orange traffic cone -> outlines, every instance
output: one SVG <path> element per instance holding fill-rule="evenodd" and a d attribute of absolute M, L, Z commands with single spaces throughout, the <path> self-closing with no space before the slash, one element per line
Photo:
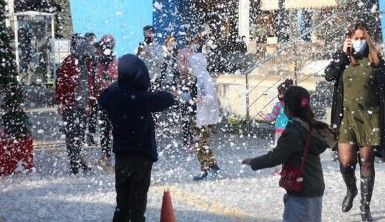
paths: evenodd
<path fill-rule="evenodd" d="M 172 204 L 171 197 L 169 190 L 165 190 L 163 196 L 163 198 L 161 212 L 160 222 L 175 222 L 175 219 L 174 212 Z"/>

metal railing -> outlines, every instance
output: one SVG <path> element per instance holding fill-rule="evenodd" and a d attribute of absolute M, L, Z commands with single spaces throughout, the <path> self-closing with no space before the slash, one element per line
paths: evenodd
<path fill-rule="evenodd" d="M 279 78 L 270 86 L 259 96 L 250 104 L 249 103 L 248 109 L 249 109 L 257 103 L 265 94 L 279 83 L 283 81 L 288 76 L 282 76 L 282 78 Z M 307 78 L 300 80 L 299 82 L 297 77 L 294 72 L 293 76 L 295 80 L 295 84 L 299 84 L 299 83 L 303 82 L 313 76 L 309 75 Z M 342 30 L 338 30 L 331 34 L 326 40 L 332 39 L 343 31 Z M 300 66 L 297 66 L 296 69 L 299 70 L 313 63 L 314 61 L 312 60 Z M 267 106 L 271 105 L 275 100 L 275 98 L 272 99 L 260 109 L 260 111 L 264 110 Z M 327 66 L 324 67 L 323 67 L 319 70 L 318 70 L 313 74 L 318 74 L 325 70 L 325 69 Z M 259 86 L 268 76 L 267 74 L 257 85 Z M 257 117 L 258 113 L 251 117 L 253 118 Z M 254 87 L 250 92 L 251 92 L 258 87 Z M 297 47 L 295 45 L 291 47 L 293 48 Z"/>

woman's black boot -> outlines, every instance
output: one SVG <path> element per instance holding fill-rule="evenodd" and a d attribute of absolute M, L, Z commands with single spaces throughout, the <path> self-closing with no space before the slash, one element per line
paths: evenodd
<path fill-rule="evenodd" d="M 351 209 L 353 205 L 353 201 L 358 192 L 356 184 L 356 178 L 354 172 L 354 170 L 344 170 L 346 171 L 341 170 L 342 175 L 346 186 L 347 187 L 347 191 L 346 195 L 343 200 L 342 205 L 342 210 L 343 212 L 347 212 Z"/>
<path fill-rule="evenodd" d="M 370 203 L 373 191 L 374 183 L 374 176 L 368 176 L 366 177 L 361 177 L 361 205 L 360 209 L 361 211 L 361 215 L 362 221 L 366 221 L 370 222 L 373 221 L 370 210 Z"/>

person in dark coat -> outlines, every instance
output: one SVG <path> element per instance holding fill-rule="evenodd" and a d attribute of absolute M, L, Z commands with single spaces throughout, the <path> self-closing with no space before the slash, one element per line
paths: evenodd
<path fill-rule="evenodd" d="M 306 89 L 296 86 L 292 86 L 286 90 L 284 99 L 285 113 L 288 117 L 289 121 L 283 133 L 278 140 L 277 145 L 273 150 L 264 155 L 255 158 L 242 160 L 242 164 L 250 165 L 253 170 L 257 170 L 272 167 L 283 164 L 283 167 L 300 167 L 304 158 L 303 170 L 301 175 L 302 179 L 302 186 L 299 192 L 288 190 L 284 197 L 284 208 L 283 221 L 291 222 L 306 221 L 318 222 L 322 221 L 322 198 L 325 187 L 320 156 L 328 147 L 332 147 L 335 142 L 334 137 L 327 124 L 315 120 L 313 111 L 310 106 L 310 96 Z M 308 151 L 305 157 L 304 151 L 306 147 Z"/>
<path fill-rule="evenodd" d="M 338 153 L 340 165 L 340 169 L 347 189 L 347 193 L 344 198 L 342 204 L 342 211 L 347 212 L 352 208 L 353 200 L 357 194 L 357 190 L 355 174 L 355 169 L 358 159 L 360 164 L 361 184 L 361 216 L 363 221 L 372 221 L 370 210 L 370 203 L 372 195 L 375 177 L 374 160 L 376 154 L 383 157 L 385 152 L 384 146 L 385 126 L 385 81 L 384 62 L 381 58 L 379 52 L 375 47 L 371 38 L 366 24 L 360 22 L 355 24 L 348 34 L 343 45 L 343 50 L 334 53 L 333 60 L 325 70 L 325 77 L 327 81 L 334 81 L 334 89 L 332 109 L 331 123 L 336 133 L 338 140 Z"/>
<path fill-rule="evenodd" d="M 155 128 L 152 113 L 162 111 L 168 108 L 174 104 L 174 97 L 170 92 L 162 91 L 150 92 L 150 79 L 148 70 L 143 61 L 134 55 L 127 54 L 118 59 L 118 81 L 113 83 L 102 92 L 99 98 L 99 103 L 102 110 L 106 111 L 112 125 L 113 143 L 113 151 L 115 154 L 115 184 L 117 195 L 116 199 L 117 203 L 113 219 L 113 221 L 145 221 L 144 213 L 146 209 L 147 195 L 150 183 L 152 164 L 157 161 L 158 157 L 155 135 Z"/>

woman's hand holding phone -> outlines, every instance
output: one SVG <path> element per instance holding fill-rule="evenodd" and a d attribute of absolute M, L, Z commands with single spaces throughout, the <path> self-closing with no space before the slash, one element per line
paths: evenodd
<path fill-rule="evenodd" d="M 346 38 L 343 45 L 343 50 L 346 54 L 350 54 L 352 46 L 351 38 Z"/>

